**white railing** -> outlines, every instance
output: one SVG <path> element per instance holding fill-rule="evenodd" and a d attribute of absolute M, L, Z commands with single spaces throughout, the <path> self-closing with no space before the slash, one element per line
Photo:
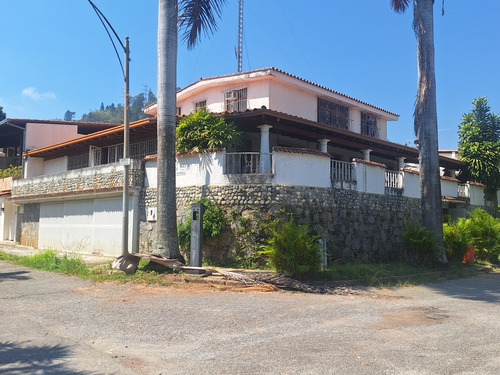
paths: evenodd
<path fill-rule="evenodd" d="M 386 188 L 397 189 L 403 189 L 403 176 L 401 172 L 397 171 L 392 171 L 386 170 L 385 173 L 385 186 Z"/>
<path fill-rule="evenodd" d="M 353 182 L 355 181 L 354 166 L 352 163 L 335 160 L 331 160 L 330 165 L 330 175 L 332 181 L 338 181 Z"/>
<path fill-rule="evenodd" d="M 458 197 L 463 198 L 470 198 L 470 189 L 468 185 L 466 184 L 458 184 Z"/>
<path fill-rule="evenodd" d="M 248 174 L 271 173 L 272 157 L 272 153 L 246 152 L 239 152 L 237 153 L 226 153 L 225 166 L 225 174 Z"/>

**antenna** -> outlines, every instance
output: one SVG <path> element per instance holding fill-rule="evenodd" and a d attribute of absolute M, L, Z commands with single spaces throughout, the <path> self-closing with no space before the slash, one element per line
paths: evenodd
<path fill-rule="evenodd" d="M 238 32 L 237 39 L 238 43 L 236 49 L 237 68 L 237 72 L 242 72 L 243 47 L 243 0 L 238 0 L 239 2 L 238 28 Z"/>

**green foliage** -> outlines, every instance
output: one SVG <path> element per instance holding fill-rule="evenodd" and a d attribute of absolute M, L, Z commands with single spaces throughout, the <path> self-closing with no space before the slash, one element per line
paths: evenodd
<path fill-rule="evenodd" d="M 439 249 L 436 243 L 436 234 L 421 223 L 414 220 L 408 220 L 405 227 L 402 237 L 403 246 L 404 248 L 407 261 L 424 264 L 429 263 L 434 263 L 436 260 L 436 255 Z"/>
<path fill-rule="evenodd" d="M 182 118 L 177 127 L 176 132 L 176 148 L 179 153 L 196 152 L 207 150 L 216 150 L 225 148 L 229 146 L 240 142 L 242 134 L 232 122 L 227 123 L 223 116 L 218 116 L 203 108 Z"/>
<path fill-rule="evenodd" d="M 481 260 L 493 262 L 498 262 L 500 259 L 500 219 L 496 218 L 496 219 L 485 211 L 479 208 L 468 214 L 467 225 L 471 240 L 474 244 L 475 248 L 475 257 Z"/>
<path fill-rule="evenodd" d="M 5 118 L 6 120 L 6 114 L 7 113 L 3 112 L 3 108 L 4 107 L 0 106 L 0 121 L 4 120 Z"/>
<path fill-rule="evenodd" d="M 119 124 L 123 123 L 124 118 L 123 115 L 124 110 L 122 104 L 113 104 L 105 106 L 102 102 L 99 110 L 94 110 L 82 115 L 81 121 L 90 122 L 95 122 L 114 123 Z M 150 90 L 146 97 L 144 92 L 130 98 L 129 109 L 129 120 L 130 122 L 139 120 L 148 117 L 142 110 L 144 107 L 156 101 L 155 95 Z"/>
<path fill-rule="evenodd" d="M 468 249 L 471 244 L 471 239 L 467 221 L 465 218 L 460 218 L 455 222 L 443 223 L 443 239 L 446 250 L 447 258 L 451 261 L 462 261 Z"/>
<path fill-rule="evenodd" d="M 274 220 L 269 226 L 270 236 L 265 244 L 261 253 L 268 256 L 270 264 L 276 271 L 297 276 L 301 276 L 310 275 L 318 272 L 320 267 L 320 262 L 319 245 L 316 241 L 320 236 L 310 234 L 308 225 L 297 225 L 292 217 L 290 220 L 284 223 L 280 220 Z"/>
<path fill-rule="evenodd" d="M 77 256 L 73 257 L 69 257 L 66 255 L 62 256 L 58 256 L 57 253 L 51 250 L 49 250 L 30 256 L 26 256 L 18 257 L 0 253 L 0 259 L 5 260 L 29 267 L 44 270 L 61 273 L 69 275 L 74 275 L 82 277 L 86 277 L 89 273 L 89 269 L 83 262 L 82 258 Z"/>
<path fill-rule="evenodd" d="M 16 177 L 21 177 L 22 169 L 22 167 L 20 166 L 16 166 L 10 165 L 8 168 L 4 169 L 0 169 L 0 180 L 1 178 Z"/>
<path fill-rule="evenodd" d="M 65 121 L 72 121 L 74 120 L 75 112 L 73 112 L 69 110 L 68 109 L 65 113 L 64 118 Z"/>
<path fill-rule="evenodd" d="M 206 197 L 205 197 L 193 202 L 194 203 L 202 203 L 204 207 L 203 214 L 203 237 L 206 239 L 211 239 L 222 235 L 227 227 L 227 222 L 223 211 L 220 206 Z M 179 244 L 182 248 L 187 249 L 190 247 L 191 231 L 191 215 L 188 215 L 185 221 L 180 223 L 177 228 L 178 234 L 178 240 Z"/>
<path fill-rule="evenodd" d="M 486 97 L 483 97 L 473 100 L 473 108 L 471 112 L 462 116 L 462 121 L 459 127 L 459 150 L 462 160 L 468 164 L 464 169 L 460 171 L 460 178 L 464 181 L 469 180 L 479 182 L 485 184 L 490 191 L 496 191 L 500 186 L 500 116 L 496 114 L 490 113 L 490 109 Z"/>

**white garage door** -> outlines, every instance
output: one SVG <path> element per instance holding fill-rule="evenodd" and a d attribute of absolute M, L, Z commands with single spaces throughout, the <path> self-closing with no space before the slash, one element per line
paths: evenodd
<path fill-rule="evenodd" d="M 60 250 L 68 252 L 91 253 L 98 253 L 111 256 L 117 256 L 121 254 L 122 199 L 118 197 L 112 198 L 71 201 L 63 201 L 59 203 L 42 203 L 40 209 L 39 234 L 39 248 Z"/>

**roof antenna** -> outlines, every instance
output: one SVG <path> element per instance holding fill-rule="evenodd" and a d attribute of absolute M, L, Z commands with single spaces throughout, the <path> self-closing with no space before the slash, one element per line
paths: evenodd
<path fill-rule="evenodd" d="M 239 2 L 238 24 L 237 47 L 235 47 L 235 50 L 237 62 L 237 72 L 242 72 L 243 47 L 243 0 L 238 0 Z"/>

